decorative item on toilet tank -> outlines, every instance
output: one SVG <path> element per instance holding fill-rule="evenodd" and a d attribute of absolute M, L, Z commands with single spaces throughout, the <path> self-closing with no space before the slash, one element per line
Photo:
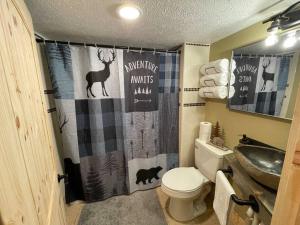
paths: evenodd
<path fill-rule="evenodd" d="M 115 195 L 128 194 L 138 190 L 143 190 L 155 187 L 160 184 L 162 175 L 168 170 L 178 166 L 178 105 L 179 55 L 171 53 L 134 52 L 125 50 L 90 47 L 82 47 L 47 43 L 45 47 L 46 58 L 49 65 L 49 71 L 55 95 L 56 107 L 61 116 L 62 153 L 69 176 L 69 183 L 66 189 L 66 198 L 68 202 L 81 198 L 89 202 L 102 200 Z"/>

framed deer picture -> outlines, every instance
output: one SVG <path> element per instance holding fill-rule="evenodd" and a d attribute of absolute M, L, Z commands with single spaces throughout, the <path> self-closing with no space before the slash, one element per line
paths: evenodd
<path fill-rule="evenodd" d="M 246 111 L 244 112 L 257 113 L 277 117 L 291 119 L 293 115 L 295 99 L 300 80 L 300 61 L 299 59 L 300 47 L 299 43 L 288 49 L 284 49 L 281 47 L 287 35 L 281 35 L 277 44 L 270 46 L 266 46 L 264 41 L 262 41 L 246 46 L 234 50 L 232 56 L 231 73 L 235 76 L 235 81 L 233 85 L 228 88 L 234 89 L 234 94 L 228 101 L 228 107 L 233 110 Z"/>

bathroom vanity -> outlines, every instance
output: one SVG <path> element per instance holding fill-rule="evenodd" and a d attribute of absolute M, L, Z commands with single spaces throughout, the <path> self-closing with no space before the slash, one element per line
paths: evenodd
<path fill-rule="evenodd" d="M 265 224 L 263 225 L 270 225 L 276 198 L 276 191 L 263 186 L 252 179 L 242 167 L 236 158 L 234 154 L 226 155 L 224 161 L 226 169 L 229 165 L 232 169 L 233 173 L 230 177 L 235 185 L 239 188 L 243 195 L 238 197 L 242 198 L 247 199 L 249 195 L 255 196 L 259 206 L 258 218 Z"/>

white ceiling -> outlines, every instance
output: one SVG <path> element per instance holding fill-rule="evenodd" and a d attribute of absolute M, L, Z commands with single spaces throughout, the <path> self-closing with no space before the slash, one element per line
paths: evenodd
<path fill-rule="evenodd" d="M 209 44 L 214 42 L 242 29 L 252 24 L 262 20 L 286 8 L 297 0 L 131 0 L 127 1 L 123 0 L 25 0 L 33 17 L 34 26 L 37 32 L 49 39 L 69 41 L 88 42 L 106 44 L 126 45 L 140 47 L 170 48 L 181 44 L 186 41 L 191 42 Z M 139 6 L 142 10 L 142 16 L 136 21 L 124 21 L 118 18 L 115 12 L 116 7 L 125 2 L 133 3 Z"/>

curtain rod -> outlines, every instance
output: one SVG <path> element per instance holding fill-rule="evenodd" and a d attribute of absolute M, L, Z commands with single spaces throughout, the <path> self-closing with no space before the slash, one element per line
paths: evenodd
<path fill-rule="evenodd" d="M 252 58 L 259 57 L 293 57 L 293 55 L 294 53 L 278 54 L 247 54 L 237 53 L 233 55 L 235 56 L 233 57 L 248 57 Z"/>
<path fill-rule="evenodd" d="M 150 52 L 161 52 L 172 53 L 176 53 L 180 54 L 181 52 L 181 50 L 175 50 L 161 49 L 136 47 L 125 46 L 113 45 L 108 45 L 100 44 L 94 43 L 96 44 L 88 43 L 74 42 L 68 41 L 64 41 L 50 40 L 46 39 L 36 38 L 36 42 L 39 43 L 48 43 L 65 44 L 79 46 L 89 46 L 107 48 L 111 48 L 127 50 L 145 51 Z"/>

